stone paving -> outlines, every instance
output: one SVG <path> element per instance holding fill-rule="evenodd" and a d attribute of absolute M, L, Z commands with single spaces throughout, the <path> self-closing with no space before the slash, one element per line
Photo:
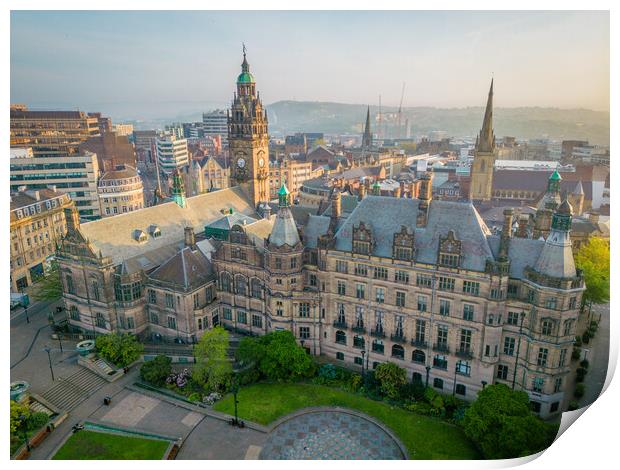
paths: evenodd
<path fill-rule="evenodd" d="M 376 424 L 362 417 L 347 413 L 336 411 L 322 411 L 309 413 L 294 417 L 277 426 L 270 434 L 260 455 L 260 460 L 305 460 L 309 459 L 316 460 L 328 459 L 341 460 L 361 459 L 368 460 L 386 460 L 403 459 L 403 455 L 398 445 L 390 435 Z"/>

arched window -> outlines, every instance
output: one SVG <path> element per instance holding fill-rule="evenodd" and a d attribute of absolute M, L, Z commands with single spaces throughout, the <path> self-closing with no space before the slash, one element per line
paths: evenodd
<path fill-rule="evenodd" d="M 96 326 L 100 328 L 106 328 L 106 323 L 104 315 L 100 312 L 99 311 L 96 315 Z"/>
<path fill-rule="evenodd" d="M 354 336 L 353 346 L 360 349 L 364 349 L 365 347 L 365 340 L 363 336 L 355 335 L 357 336 Z"/>
<path fill-rule="evenodd" d="M 262 288 L 260 280 L 254 277 L 251 281 L 251 296 L 255 298 L 262 298 Z"/>
<path fill-rule="evenodd" d="M 392 346 L 392 357 L 394 357 L 400 359 L 404 359 L 404 354 L 405 352 L 403 347 L 397 344 L 396 344 Z"/>
<path fill-rule="evenodd" d="M 340 330 L 338 330 L 335 337 L 336 343 L 343 344 L 347 345 L 346 344 L 346 335 L 344 331 Z"/>
<path fill-rule="evenodd" d="M 412 353 L 412 361 L 418 363 L 424 364 L 425 362 L 425 354 L 423 351 L 419 350 L 414 350 Z"/>
<path fill-rule="evenodd" d="M 412 375 L 412 382 L 422 382 L 422 376 L 420 373 L 414 372 Z"/>
<path fill-rule="evenodd" d="M 377 353 L 382 354 L 384 353 L 384 346 L 383 341 L 379 340 L 374 340 L 372 344 L 372 351 Z"/>
<path fill-rule="evenodd" d="M 247 294 L 247 282 L 245 276 L 241 275 L 240 275 L 236 277 L 236 293 L 240 295 L 246 296 Z"/>
<path fill-rule="evenodd" d="M 92 292 L 94 300 L 99 301 L 100 299 L 100 295 L 99 284 L 97 280 L 95 279 L 93 279 L 91 283 L 92 287 Z"/>
<path fill-rule="evenodd" d="M 222 291 L 228 292 L 232 292 L 231 277 L 229 273 L 225 272 L 223 272 L 220 277 L 220 287 Z"/>
<path fill-rule="evenodd" d="M 494 322 L 494 315 L 492 314 L 491 313 L 488 317 L 488 324 L 492 325 Z"/>
<path fill-rule="evenodd" d="M 66 280 L 66 288 L 68 293 L 71 294 L 75 294 L 73 279 L 71 275 L 67 274 L 65 278 Z"/>

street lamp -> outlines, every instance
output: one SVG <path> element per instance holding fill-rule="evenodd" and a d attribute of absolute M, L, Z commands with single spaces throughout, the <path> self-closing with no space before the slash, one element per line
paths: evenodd
<path fill-rule="evenodd" d="M 236 374 L 233 380 L 232 389 L 234 401 L 234 419 L 232 424 L 237 426 L 239 425 L 238 414 L 238 409 L 237 407 L 239 402 L 237 396 L 238 398 L 239 386 L 239 380 Z"/>
<path fill-rule="evenodd" d="M 458 367 L 458 363 L 456 364 L 455 365 L 454 381 L 453 386 L 453 391 L 452 395 L 454 396 L 455 395 L 456 385 Z"/>
<path fill-rule="evenodd" d="M 364 361 L 366 351 L 363 348 L 361 352 L 362 358 L 362 376 L 363 380 L 365 380 L 365 376 Z"/>
<path fill-rule="evenodd" d="M 51 358 L 50 351 L 51 353 L 51 349 L 47 344 L 44 348 L 45 351 L 47 352 L 50 370 L 51 371 L 52 381 L 55 381 L 54 375 Z"/>
<path fill-rule="evenodd" d="M 513 375 L 512 387 L 513 391 L 515 388 L 516 378 L 518 363 L 520 352 L 522 329 L 525 316 L 526 315 L 524 311 L 522 311 L 521 314 L 521 319 L 519 331 L 519 338 L 517 350 Z"/>
<path fill-rule="evenodd" d="M 26 319 L 26 322 L 29 324 L 30 323 L 28 315 L 28 307 L 26 306 L 24 306 L 24 310 Z"/>
<path fill-rule="evenodd" d="M 428 365 L 426 367 L 426 388 L 428 388 L 429 384 L 429 378 L 431 367 L 432 366 Z"/>

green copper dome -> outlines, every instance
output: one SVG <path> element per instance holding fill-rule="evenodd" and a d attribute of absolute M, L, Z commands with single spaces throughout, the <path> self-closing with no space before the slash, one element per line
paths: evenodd
<path fill-rule="evenodd" d="M 284 183 L 282 183 L 281 187 L 278 193 L 280 195 L 288 195 L 290 194 Z"/>
<path fill-rule="evenodd" d="M 562 179 L 560 175 L 556 169 L 552 174 L 549 179 L 554 181 L 558 181 Z"/>
<path fill-rule="evenodd" d="M 238 77 L 237 83 L 254 83 L 254 78 L 252 74 L 248 72 L 242 72 Z"/>

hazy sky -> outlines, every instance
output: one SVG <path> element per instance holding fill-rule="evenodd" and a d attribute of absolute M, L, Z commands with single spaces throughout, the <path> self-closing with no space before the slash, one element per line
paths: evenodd
<path fill-rule="evenodd" d="M 551 106 L 565 108 L 581 107 L 599 110 L 609 110 L 609 14 L 605 12 L 68 12 L 13 12 L 11 16 L 11 101 L 43 106 L 104 107 L 113 104 L 138 107 L 147 103 L 214 102 L 227 103 L 231 98 L 242 58 L 241 43 L 246 42 L 248 59 L 264 103 L 287 99 L 377 104 L 380 93 L 384 104 L 398 105 L 402 83 L 406 82 L 404 106 L 462 107 L 483 105 L 492 73 L 496 81 L 496 106 Z"/>

